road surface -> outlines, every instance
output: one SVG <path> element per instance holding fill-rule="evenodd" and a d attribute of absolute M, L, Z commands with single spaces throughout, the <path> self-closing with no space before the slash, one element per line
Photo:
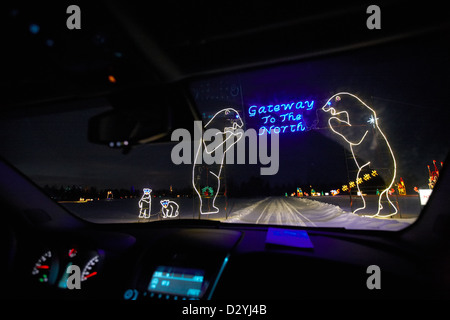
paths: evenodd
<path fill-rule="evenodd" d="M 417 214 L 403 220 L 399 215 L 386 219 L 380 219 L 368 217 L 364 217 L 351 213 L 348 198 L 339 198 L 327 199 L 323 197 L 298 198 L 294 197 L 267 197 L 265 198 L 239 199 L 222 199 L 218 202 L 221 212 L 217 214 L 199 215 L 195 199 L 189 198 L 179 198 L 173 199 L 179 206 L 180 215 L 172 219 L 209 219 L 218 220 L 229 223 L 242 223 L 297 226 L 304 227 L 342 227 L 352 229 L 368 229 L 399 230 L 411 224 L 417 218 Z M 138 218 L 139 212 L 138 199 L 128 199 L 108 201 L 98 201 L 83 203 L 68 203 L 64 204 L 67 208 L 82 218 L 94 222 L 103 223 L 134 222 L 149 222 L 157 220 L 164 220 L 161 213 L 160 199 L 156 198 L 152 200 L 151 216 L 149 219 Z M 416 198 L 412 198 L 407 202 L 414 202 Z M 331 200 L 335 201 L 330 205 Z"/>

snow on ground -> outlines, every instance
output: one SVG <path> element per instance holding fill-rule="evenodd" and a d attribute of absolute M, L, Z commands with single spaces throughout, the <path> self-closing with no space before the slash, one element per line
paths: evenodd
<path fill-rule="evenodd" d="M 234 223 L 255 223 L 285 225 L 291 225 L 317 227 L 340 227 L 348 229 L 363 229 L 386 230 L 394 231 L 403 229 L 415 221 L 415 218 L 409 219 L 382 218 L 364 217 L 342 209 L 338 206 L 310 199 L 300 198 L 289 198 L 281 197 L 277 198 L 269 197 L 260 200 L 252 204 L 233 211 L 225 222 Z"/>
<path fill-rule="evenodd" d="M 181 199 L 173 199 L 179 204 L 180 214 L 176 219 L 211 219 L 229 223 L 240 223 L 263 224 L 284 225 L 314 227 L 334 227 L 352 229 L 399 230 L 412 224 L 418 215 L 411 215 L 412 219 L 379 218 L 364 217 L 351 213 L 346 197 L 340 198 L 334 197 L 329 199 L 321 196 L 319 201 L 309 198 L 283 197 L 267 197 L 265 198 L 250 198 L 228 199 L 226 206 L 227 210 L 221 210 L 219 214 L 198 216 L 198 207 L 194 205 L 196 200 L 191 198 Z M 125 199 L 110 201 L 97 201 L 79 204 L 75 203 L 64 204 L 69 210 L 84 219 L 98 223 L 121 223 L 149 222 L 163 219 L 158 213 L 161 208 L 159 201 L 155 200 L 152 206 L 152 217 L 148 219 L 138 219 L 139 212 L 138 199 Z M 225 207 L 225 199 L 220 199 L 220 207 Z M 407 200 L 413 203 L 416 199 L 411 198 Z M 333 201 L 334 204 L 327 203 Z"/>

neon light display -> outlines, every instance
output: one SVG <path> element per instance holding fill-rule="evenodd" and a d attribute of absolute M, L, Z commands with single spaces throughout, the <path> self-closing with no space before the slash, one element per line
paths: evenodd
<path fill-rule="evenodd" d="M 209 197 L 214 194 L 214 192 L 212 188 L 208 186 L 207 186 L 202 189 L 202 195 L 205 197 Z"/>
<path fill-rule="evenodd" d="M 248 108 L 248 117 L 258 119 L 258 134 L 262 135 L 266 133 L 270 134 L 272 129 L 275 133 L 300 132 L 309 130 L 305 121 L 303 112 L 312 110 L 314 107 L 314 100 L 310 101 L 306 100 L 304 101 L 292 102 L 277 104 L 272 104 L 264 106 L 253 105 Z"/>
<path fill-rule="evenodd" d="M 363 178 L 360 178 L 355 181 L 351 181 L 347 184 L 349 185 L 342 185 L 342 191 L 346 192 L 347 191 L 352 188 L 353 188 L 357 185 L 359 185 L 366 181 L 370 180 L 373 177 L 378 176 L 378 174 L 376 170 L 372 170 L 371 174 L 368 173 L 364 174 Z"/>
<path fill-rule="evenodd" d="M 372 124 L 372 125 L 375 129 L 375 123 L 377 119 L 378 121 L 378 118 L 374 118 L 372 114 L 367 122 L 370 124 Z"/>
<path fill-rule="evenodd" d="M 220 178 L 226 152 L 242 138 L 242 132 L 235 132 L 235 130 L 243 127 L 243 123 L 238 111 L 232 108 L 227 108 L 219 111 L 210 119 L 204 127 L 204 130 L 214 128 L 219 130 L 218 134 L 226 135 L 224 141 L 216 146 L 213 141 L 208 146 L 202 136 L 195 156 L 192 174 L 192 183 L 200 202 L 200 214 L 211 214 L 218 213 L 220 209 L 216 206 L 215 202 L 220 190 Z M 208 166 L 199 163 L 199 156 L 203 146 L 206 153 L 211 154 L 220 148 L 223 148 L 224 144 L 228 147 L 222 153 L 220 164 Z M 212 200 L 205 201 L 204 203 L 202 193 L 204 188 L 198 178 L 199 172 L 201 175 L 203 171 L 208 177 L 208 185 L 211 190 L 215 190 L 210 196 Z M 207 148 L 213 144 L 214 148 Z M 232 140 L 232 144 L 228 142 Z M 236 140 L 234 141 L 235 136 Z"/>
<path fill-rule="evenodd" d="M 160 202 L 162 206 L 162 217 L 165 218 L 173 218 L 178 216 L 179 214 L 179 206 L 176 202 L 168 200 L 161 200 Z"/>
<path fill-rule="evenodd" d="M 406 195 L 406 187 L 402 178 L 400 176 L 400 181 L 397 185 L 398 193 L 400 195 Z"/>
<path fill-rule="evenodd" d="M 431 171 L 429 165 L 427 166 L 429 175 L 429 180 L 428 178 L 429 183 L 428 184 L 430 189 L 433 189 L 439 177 L 439 170 L 436 165 L 436 160 L 433 160 L 434 170 L 435 171 Z M 443 162 L 441 162 L 441 169 L 443 166 Z"/>
<path fill-rule="evenodd" d="M 356 177 L 356 186 L 358 190 L 358 194 L 363 202 L 362 206 L 352 212 L 355 213 L 366 208 L 366 202 L 359 186 L 362 182 L 361 171 L 370 165 L 371 161 L 361 162 L 360 158 L 355 153 L 355 148 L 365 142 L 370 130 L 366 130 L 361 135 L 352 136 L 346 132 L 340 130 L 341 127 L 345 127 L 352 130 L 352 121 L 350 115 L 350 104 L 343 102 L 342 97 L 347 97 L 354 99 L 367 109 L 364 111 L 371 115 L 366 122 L 373 124 L 374 129 L 382 138 L 390 153 L 391 160 L 393 165 L 393 171 L 392 176 L 388 183 L 387 187 L 381 191 L 378 197 L 378 208 L 377 212 L 368 216 L 377 217 L 388 217 L 396 214 L 398 211 L 396 207 L 389 198 L 389 192 L 393 185 L 397 171 L 395 158 L 391 147 L 385 135 L 379 127 L 379 119 L 375 111 L 355 95 L 347 92 L 340 92 L 329 98 L 322 108 L 324 112 L 330 113 L 331 116 L 328 120 L 328 125 L 332 132 L 341 137 L 348 144 L 355 162 L 358 169 Z M 383 209 L 382 200 L 384 196 L 395 212 L 385 215 L 380 215 L 381 210 Z M 355 182 L 351 181 L 348 186 L 355 187 Z M 363 177 L 369 178 L 365 174 Z"/>
<path fill-rule="evenodd" d="M 139 218 L 150 218 L 151 206 L 151 195 L 152 189 L 148 188 L 144 188 L 143 191 L 144 192 L 140 200 L 139 201 L 139 207 L 140 209 Z"/>
<path fill-rule="evenodd" d="M 332 195 L 333 196 L 334 196 L 340 193 L 340 190 L 338 189 L 336 190 L 332 190 L 330 191 Z"/>

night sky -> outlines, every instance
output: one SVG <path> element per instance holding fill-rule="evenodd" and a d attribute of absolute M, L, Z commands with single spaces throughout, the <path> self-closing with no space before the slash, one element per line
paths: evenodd
<path fill-rule="evenodd" d="M 315 99 L 315 110 L 321 107 L 332 94 L 343 90 L 357 94 L 377 111 L 381 127 L 391 144 L 398 162 L 398 178 L 403 177 L 408 187 L 427 185 L 427 165 L 432 165 L 432 160 L 443 161 L 448 151 L 446 124 L 450 118 L 448 108 L 441 108 L 448 102 L 444 90 L 449 85 L 448 74 L 444 67 L 448 57 L 434 47 L 425 46 L 408 56 L 412 49 L 406 45 L 399 48 L 386 47 L 376 52 L 369 50 L 338 57 L 235 74 L 230 74 L 216 78 L 201 79 L 192 83 L 191 90 L 201 112 L 206 114 L 222 107 L 232 105 L 248 117 L 248 107 L 254 104 L 266 105 L 273 101 Z M 27 119 L 10 119 L 1 123 L 2 155 L 41 185 L 72 185 L 95 186 L 99 188 L 140 188 L 150 186 L 156 189 L 170 186 L 189 187 L 191 179 L 191 165 L 172 165 L 170 154 L 175 143 L 161 143 L 138 146 L 126 155 L 115 149 L 90 143 L 87 139 L 87 123 L 90 117 L 109 109 L 108 102 L 100 99 L 96 103 L 96 108 L 31 117 Z M 285 133 L 280 136 L 280 167 L 277 175 L 262 177 L 273 184 L 294 183 L 301 185 L 319 183 L 342 185 L 346 183 L 345 159 L 342 144 L 326 130 L 312 130 L 308 132 Z M 238 183 L 259 174 L 260 165 L 234 165 L 227 168 L 227 177 Z M 217 92 L 234 87 L 234 94 L 218 96 Z M 315 112 L 305 116 L 310 123 L 315 116 Z M 317 126 L 326 128 L 326 116 Z M 247 128 L 252 127 L 250 118 Z"/>
<path fill-rule="evenodd" d="M 325 184 L 335 184 L 337 188 L 346 183 L 347 171 L 345 167 L 344 143 L 336 136 L 326 129 L 328 116 L 322 112 L 316 113 L 333 94 L 344 91 L 355 94 L 376 111 L 380 128 L 387 137 L 396 158 L 398 169 L 396 181 L 402 176 L 410 193 L 414 186 L 425 187 L 428 179 L 427 164 L 433 169 L 433 160 L 444 161 L 449 149 L 449 135 L 445 128 L 450 117 L 450 108 L 445 107 L 448 103 L 446 88 L 450 86 L 449 75 L 449 49 L 442 42 L 430 41 L 421 42 L 420 47 L 413 41 L 371 49 L 366 49 L 325 59 L 319 59 L 262 70 L 257 70 L 200 81 L 194 84 L 193 88 L 200 110 L 218 109 L 232 103 L 241 108 L 248 127 L 258 129 L 263 123 L 263 119 L 249 116 L 248 108 L 253 105 L 265 106 L 286 101 L 315 100 L 315 109 L 303 112 L 305 122 L 311 124 L 316 119 L 320 120 L 316 127 L 322 129 L 306 132 L 284 133 L 280 135 L 280 169 L 278 175 L 268 178 L 272 183 Z M 243 96 L 219 98 L 223 87 L 232 87 L 233 83 L 240 84 Z M 240 170 L 234 165 L 238 178 L 245 174 L 245 169 Z M 204 91 L 210 89 L 209 96 Z M 203 97 L 198 92 L 204 92 Z"/>
<path fill-rule="evenodd" d="M 185 82 L 200 113 L 206 116 L 224 107 L 233 107 L 241 112 L 248 128 L 257 128 L 261 125 L 248 118 L 248 108 L 252 105 L 264 105 L 284 101 L 315 100 L 314 109 L 304 118 L 311 123 L 316 111 L 335 93 L 345 91 L 355 94 L 376 110 L 380 120 L 380 126 L 388 138 L 398 162 L 397 179 L 402 176 L 408 188 L 427 186 L 427 165 L 432 165 L 433 160 L 444 161 L 449 149 L 448 122 L 450 118 L 450 109 L 448 105 L 448 90 L 450 86 L 449 59 L 450 55 L 448 35 L 435 38 L 425 36 L 419 38 L 313 59 L 306 59 L 301 62 L 225 74 L 214 77 L 197 77 Z M 174 143 L 160 143 L 137 146 L 124 156 L 119 150 L 91 143 L 87 139 L 88 119 L 112 107 L 107 100 L 96 96 L 77 100 L 81 108 L 65 108 L 66 102 L 52 102 L 55 113 L 29 116 L 25 113 L 0 118 L 0 155 L 41 185 L 71 185 L 94 186 L 98 188 L 139 188 L 147 187 L 168 189 L 170 185 L 181 188 L 190 186 L 192 165 L 173 165 L 170 156 Z M 38 87 L 25 84 L 15 87 L 6 100 L 19 96 L 32 97 L 37 92 L 42 93 L 53 85 L 59 85 L 70 91 L 73 85 L 69 76 L 60 77 L 76 69 L 78 85 L 88 88 L 97 75 L 106 81 L 101 89 L 109 89 L 106 77 L 108 70 L 115 70 L 126 79 L 132 79 L 128 84 L 142 80 L 145 69 L 139 67 L 140 60 L 133 56 L 131 46 L 116 50 L 111 43 L 102 44 L 107 36 L 98 31 L 93 39 L 79 37 L 78 43 L 90 42 L 88 47 L 78 47 L 80 56 L 89 51 L 94 52 L 98 59 L 94 73 L 85 73 L 75 60 L 71 64 L 71 56 L 57 43 L 65 37 L 55 38 L 56 46 L 51 45 L 42 34 L 46 26 L 36 37 L 26 29 L 20 31 L 32 42 L 41 41 L 44 48 L 42 57 L 32 57 L 30 51 L 21 51 L 21 59 L 27 62 L 22 66 L 40 65 L 39 69 L 45 75 Z M 325 129 L 306 132 L 287 133 L 280 136 L 280 168 L 277 175 L 263 177 L 272 184 L 334 184 L 338 187 L 347 183 L 343 145 Z M 239 183 L 259 174 L 259 165 L 228 165 L 226 173 L 228 178 Z M 3 78 L 4 86 L 9 86 L 8 75 L 14 81 L 27 79 L 27 71 L 10 67 Z M 57 72 L 39 61 L 43 57 L 51 67 L 51 59 L 63 53 L 67 66 Z M 318 128 L 326 127 L 326 117 L 321 116 Z M 18 63 L 13 50 L 8 58 Z M 10 36 L 15 43 L 19 40 Z"/>

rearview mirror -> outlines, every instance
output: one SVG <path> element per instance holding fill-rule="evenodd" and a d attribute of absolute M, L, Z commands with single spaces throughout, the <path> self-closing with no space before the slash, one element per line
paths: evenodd
<path fill-rule="evenodd" d="M 91 118 L 89 122 L 89 129 L 88 133 L 89 141 L 96 143 L 103 144 L 113 147 L 125 148 L 128 146 L 147 143 L 161 139 L 170 133 L 170 126 L 167 111 L 163 109 L 158 116 L 145 114 L 136 110 L 113 110 L 102 113 Z"/>
<path fill-rule="evenodd" d="M 185 98 L 183 98 L 179 91 L 170 90 L 167 88 L 140 88 L 138 89 L 128 90 L 108 96 L 108 99 L 113 109 L 95 116 L 90 119 L 88 126 L 88 138 L 90 142 L 106 145 L 112 148 L 121 148 L 125 152 L 129 151 L 132 146 L 151 142 L 170 141 L 170 136 L 172 131 L 177 128 L 184 127 L 190 127 L 194 118 Z"/>

